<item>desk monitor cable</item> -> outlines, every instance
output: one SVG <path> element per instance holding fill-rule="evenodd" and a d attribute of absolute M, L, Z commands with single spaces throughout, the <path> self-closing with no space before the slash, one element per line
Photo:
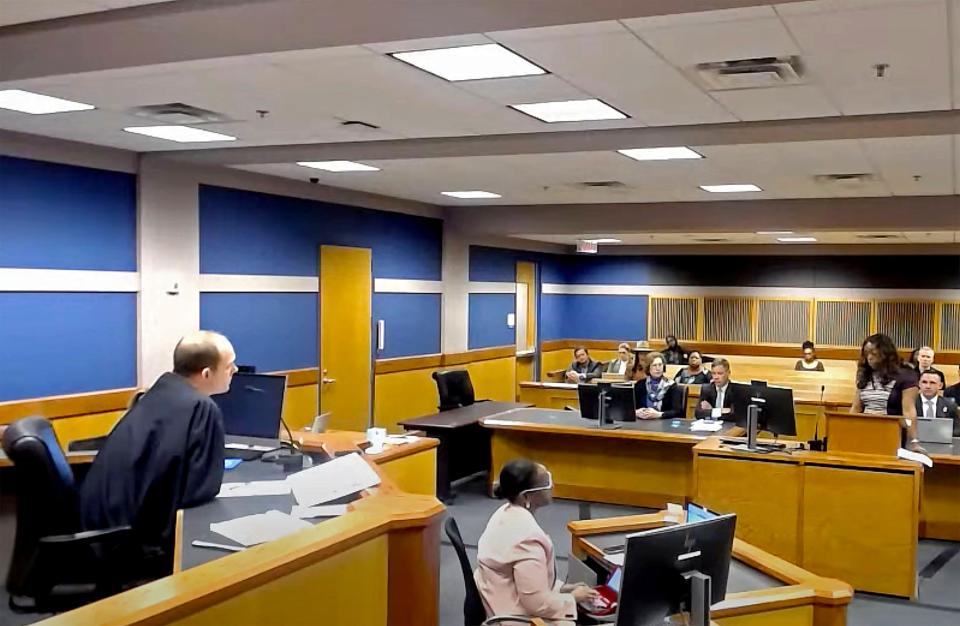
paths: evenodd
<path fill-rule="evenodd" d="M 280 421 L 285 430 L 289 440 L 288 442 L 281 441 L 281 446 L 277 449 L 266 452 L 261 456 L 261 461 L 275 463 L 282 466 L 287 469 L 302 469 L 305 465 L 308 458 L 303 455 L 301 446 L 293 437 L 292 433 L 285 420 L 281 417 Z"/>

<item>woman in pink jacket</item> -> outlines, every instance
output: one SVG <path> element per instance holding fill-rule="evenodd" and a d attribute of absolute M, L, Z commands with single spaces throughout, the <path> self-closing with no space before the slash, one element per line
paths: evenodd
<path fill-rule="evenodd" d="M 517 615 L 542 618 L 554 626 L 571 626 L 577 616 L 577 602 L 590 602 L 599 596 L 597 592 L 584 584 L 566 585 L 557 580 L 552 541 L 533 516 L 538 509 L 551 503 L 552 477 L 545 467 L 525 459 L 517 459 L 506 464 L 501 471 L 494 495 L 509 500 L 492 515 L 478 543 L 478 565 L 474 576 L 489 616 Z"/>

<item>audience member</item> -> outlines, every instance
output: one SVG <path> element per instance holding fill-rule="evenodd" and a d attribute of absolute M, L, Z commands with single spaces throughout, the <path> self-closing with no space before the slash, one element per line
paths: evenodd
<path fill-rule="evenodd" d="M 580 346 L 574 348 L 574 360 L 565 372 L 565 380 L 572 383 L 583 382 L 601 377 L 604 369 L 602 363 L 592 360 L 586 347 Z"/>
<path fill-rule="evenodd" d="M 671 334 L 666 336 L 665 340 L 666 346 L 662 353 L 665 363 L 670 364 L 682 364 L 686 362 L 686 357 L 682 348 L 678 343 L 677 338 Z"/>
<path fill-rule="evenodd" d="M 674 377 L 675 381 L 681 384 L 705 384 L 710 382 L 710 376 L 707 370 L 703 368 L 703 362 L 701 353 L 697 350 L 693 350 L 688 353 L 687 366 L 677 371 Z"/>
<path fill-rule="evenodd" d="M 808 340 L 803 342 L 802 347 L 803 358 L 796 361 L 794 369 L 797 371 L 815 371 L 824 372 L 824 365 L 817 359 L 814 343 Z"/>
<path fill-rule="evenodd" d="M 616 375 L 627 375 L 632 353 L 629 344 L 621 342 L 618 346 L 617 358 L 609 361 L 605 369 L 605 373 Z"/>

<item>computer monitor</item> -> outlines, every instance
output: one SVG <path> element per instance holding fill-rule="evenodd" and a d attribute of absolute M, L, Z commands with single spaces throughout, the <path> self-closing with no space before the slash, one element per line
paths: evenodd
<path fill-rule="evenodd" d="M 770 432 L 777 436 L 793 436 L 797 435 L 792 389 L 784 387 L 770 386 L 765 384 L 761 386 L 751 386 L 750 391 L 751 401 L 760 407 L 758 423 L 758 431 L 765 431 Z M 744 413 L 743 423 L 737 424 L 746 427 L 746 418 Z"/>
<path fill-rule="evenodd" d="M 740 426 L 745 427 L 746 423 L 747 408 L 750 400 L 752 388 L 749 384 L 730 382 L 726 393 L 729 394 L 731 406 L 731 414 L 722 418 L 726 421 L 732 421 Z"/>
<path fill-rule="evenodd" d="M 586 384 L 582 383 L 577 386 L 581 417 L 598 421 L 600 404 L 599 399 L 601 390 L 605 390 L 607 399 L 605 423 L 612 423 L 616 421 L 636 421 L 636 404 L 633 385 L 623 384 Z"/>
<path fill-rule="evenodd" d="M 691 610 L 691 598 L 692 578 L 709 577 L 710 586 L 709 605 L 724 600 L 731 561 L 736 519 L 734 513 L 696 522 L 660 528 L 629 535 L 626 542 L 626 550 L 616 626 L 661 626 L 669 616 Z"/>
<path fill-rule="evenodd" d="M 696 503 L 691 502 L 687 504 L 686 513 L 686 521 L 689 523 L 717 518 L 718 514 Z"/>
<path fill-rule="evenodd" d="M 211 397 L 220 408 L 223 415 L 225 432 L 229 435 L 276 439 L 279 435 L 286 383 L 286 377 L 281 375 L 249 374 L 236 373 L 233 377 L 229 392 Z"/>

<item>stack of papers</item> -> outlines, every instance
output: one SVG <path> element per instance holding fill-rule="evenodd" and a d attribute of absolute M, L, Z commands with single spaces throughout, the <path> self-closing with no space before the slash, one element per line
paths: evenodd
<path fill-rule="evenodd" d="M 347 505 L 323 505 L 310 507 L 306 506 L 294 505 L 291 511 L 291 516 L 300 519 L 309 519 L 323 517 L 335 517 L 346 514 L 348 509 Z"/>
<path fill-rule="evenodd" d="M 310 507 L 346 496 L 380 484 L 380 477 L 359 454 L 355 453 L 339 457 L 320 465 L 288 476 L 286 480 L 292 490 L 298 504 L 303 507 Z"/>
<path fill-rule="evenodd" d="M 223 483 L 217 496 L 221 498 L 232 497 L 267 496 L 284 495 L 289 494 L 291 490 L 290 486 L 285 480 L 277 480 L 275 481 L 254 481 L 246 483 Z"/>
<path fill-rule="evenodd" d="M 227 521 L 210 524 L 210 530 L 242 545 L 247 547 L 274 540 L 287 535 L 309 528 L 314 527 L 308 522 L 291 516 L 276 510 L 271 510 L 265 513 L 246 516 Z"/>
<path fill-rule="evenodd" d="M 719 421 L 710 421 L 702 419 L 698 419 L 691 425 L 690 430 L 693 432 L 718 432 L 722 430 L 723 426 L 723 422 Z"/>
<path fill-rule="evenodd" d="M 933 467 L 933 462 L 931 458 L 924 454 L 911 451 L 900 447 L 897 452 L 897 457 L 901 459 L 915 461 L 931 468 Z"/>
<path fill-rule="evenodd" d="M 395 435 L 391 436 L 387 436 L 384 443 L 394 445 L 398 445 L 417 442 L 419 439 L 419 437 L 414 435 Z"/>

